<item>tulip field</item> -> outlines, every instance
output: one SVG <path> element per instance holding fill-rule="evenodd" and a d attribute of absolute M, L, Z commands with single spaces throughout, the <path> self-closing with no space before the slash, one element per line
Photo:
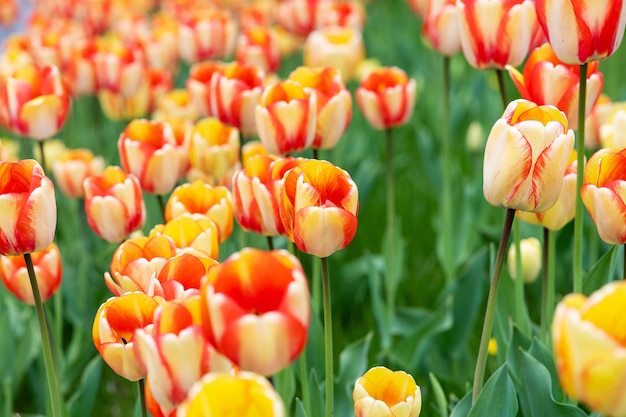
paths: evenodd
<path fill-rule="evenodd" d="M 626 91 L 624 34 L 626 3 L 621 0 L 187 0 L 0 0 L 0 357 L 0 416 L 101 417 L 626 417 Z"/>

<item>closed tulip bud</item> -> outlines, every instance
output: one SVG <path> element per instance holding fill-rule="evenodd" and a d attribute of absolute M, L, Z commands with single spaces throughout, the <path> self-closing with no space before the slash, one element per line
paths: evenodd
<path fill-rule="evenodd" d="M 421 389 L 415 382 L 412 376 L 402 371 L 392 371 L 382 366 L 378 366 L 370 369 L 356 381 L 353 392 L 354 409 L 356 417 L 419 417 L 421 410 Z"/>
<path fill-rule="evenodd" d="M 581 195 L 584 205 L 595 223 L 600 237 L 609 244 L 621 244 L 626 243 L 626 207 L 622 191 L 626 186 L 626 149 L 614 148 L 612 149 L 602 149 L 593 154 L 586 165 Z"/>
<path fill-rule="evenodd" d="M 408 122 L 412 115 L 416 98 L 416 82 L 408 77 L 402 69 L 395 67 L 381 67 L 368 72 L 361 82 L 355 93 L 358 106 L 370 125 L 376 129 L 382 130 L 403 125 Z"/>
<path fill-rule="evenodd" d="M 567 120 L 564 114 L 555 107 L 546 105 L 540 106 L 527 100 L 520 99 L 510 103 L 505 110 L 503 115 L 494 125 L 488 137 L 485 152 L 483 170 L 483 192 L 487 201 L 494 206 L 533 212 L 545 211 L 554 205 L 560 193 L 564 175 L 574 144 L 574 133 L 567 129 Z"/>
<path fill-rule="evenodd" d="M 538 20 L 547 38 L 560 60 L 569 64 L 576 65 L 607 58 L 617 49 L 622 40 L 626 23 L 626 3 L 621 0 L 585 0 L 573 2 L 561 0 L 535 0 Z"/>
<path fill-rule="evenodd" d="M 521 267 L 522 277 L 524 283 L 529 284 L 536 280 L 542 267 L 542 253 L 541 244 L 538 239 L 532 237 L 530 238 L 520 240 Z M 512 244 L 509 248 L 507 259 L 508 271 L 512 279 L 517 279 L 516 272 L 516 267 L 517 253 L 515 244 Z"/>
<path fill-rule="evenodd" d="M 626 303 L 626 282 L 620 281 L 607 284 L 588 298 L 581 294 L 569 294 L 557 306 L 552 326 L 552 333 L 554 353 L 559 379 L 565 393 L 575 401 L 580 401 L 598 414 L 617 417 L 626 415 L 626 396 L 623 395 L 626 376 L 624 337 L 623 314 Z"/>
<path fill-rule="evenodd" d="M 612 112 L 613 103 L 609 97 L 605 94 L 602 93 L 592 108 L 590 113 L 586 119 L 585 124 L 585 149 L 592 150 L 596 150 L 599 148 L 609 148 L 613 146 L 601 146 L 601 128 L 606 122 L 609 116 Z"/>
<path fill-rule="evenodd" d="M 33 252 L 31 257 L 42 302 L 44 302 L 54 295 L 61 283 L 62 277 L 62 268 L 61 255 L 58 246 L 53 243 L 42 251 Z M 35 303 L 26 264 L 23 256 L 0 256 L 0 277 L 8 290 L 18 298 L 22 302 L 34 305 Z"/>
<path fill-rule="evenodd" d="M 445 56 L 451 56 L 461 51 L 461 39 L 459 27 L 459 8 L 456 8 L 456 0 L 434 0 L 428 2 L 428 6 L 425 15 L 424 21 L 421 32 L 432 48 Z"/>
<path fill-rule="evenodd" d="M 600 126 L 599 129 L 600 143 L 603 148 L 626 148 L 626 102 L 622 102 L 620 103 L 615 103 L 611 106 L 610 111 L 605 120 Z"/>
<path fill-rule="evenodd" d="M 265 73 L 273 72 L 277 71 L 280 65 L 281 57 L 278 41 L 278 35 L 274 29 L 261 26 L 257 26 L 241 33 L 238 38 L 235 54 L 236 60 L 241 63 L 255 66 Z"/>
<path fill-rule="evenodd" d="M 56 229 L 57 211 L 53 182 L 45 174 L 40 165 L 34 160 L 21 160 L 16 162 L 0 161 L 0 227 L 0 255 L 21 255 L 46 249 L 52 243 Z"/>
<path fill-rule="evenodd" d="M 74 150 L 66 150 L 52 165 L 52 169 L 56 184 L 65 195 L 72 198 L 83 198 L 84 194 L 83 181 L 89 176 L 94 176 L 101 175 L 104 170 L 104 160 L 99 156 L 94 156 L 90 150 L 86 149 L 76 149 Z"/>
<path fill-rule="evenodd" d="M 144 226 L 146 215 L 146 210 L 139 180 L 132 174 L 125 174 L 119 167 L 111 166 L 106 168 L 101 176 L 91 176 L 86 178 L 83 184 L 85 195 L 85 208 L 89 225 L 98 236 L 112 243 L 120 242 L 134 231 Z"/>
<path fill-rule="evenodd" d="M 304 46 L 303 55 L 304 65 L 311 67 L 334 67 L 338 69 L 343 80 L 347 82 L 355 78 L 356 73 L 356 69 L 360 63 L 365 57 L 365 50 L 360 30 L 349 27 L 343 27 L 333 26 L 331 27 L 324 27 L 311 32 L 306 39 Z"/>
<path fill-rule="evenodd" d="M 150 237 L 163 235 L 167 236 L 173 240 L 178 253 L 187 251 L 198 252 L 217 260 L 219 255 L 218 230 L 214 222 L 205 216 L 197 216 L 183 215 L 169 221 L 165 224 L 156 225 L 150 232 Z"/>
<path fill-rule="evenodd" d="M 226 261 L 211 268 L 201 288 L 203 322 L 205 334 L 215 348 L 242 369 L 265 375 L 273 375 L 293 362 L 302 351 L 306 343 L 310 313 L 308 284 L 302 268 L 297 258 L 282 249 L 269 252 L 248 248 L 230 256 Z"/>
<path fill-rule="evenodd" d="M 196 10 L 191 10 L 183 19 L 178 32 L 179 52 L 182 59 L 189 64 L 212 59 L 222 59 L 232 54 L 236 39 L 237 25 L 231 14 L 227 11 L 216 8 L 199 8 Z"/>
<path fill-rule="evenodd" d="M 192 65 L 189 72 L 189 76 L 186 82 L 186 88 L 190 95 L 192 101 L 202 116 L 215 116 L 212 112 L 214 107 L 212 103 L 213 97 L 210 91 L 211 82 L 213 77 L 221 72 L 225 65 L 222 61 L 204 61 Z"/>

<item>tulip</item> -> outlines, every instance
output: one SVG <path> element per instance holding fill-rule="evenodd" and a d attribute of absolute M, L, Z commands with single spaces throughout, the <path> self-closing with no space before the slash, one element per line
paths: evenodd
<path fill-rule="evenodd" d="M 83 184 L 85 195 L 85 208 L 89 225 L 98 236 L 112 243 L 117 243 L 127 237 L 130 233 L 143 227 L 146 217 L 146 210 L 139 180 L 132 174 L 125 174 L 118 166 L 108 166 L 101 176 L 91 176 L 86 178 Z"/>
<path fill-rule="evenodd" d="M 626 210 L 622 191 L 626 186 L 626 149 L 612 148 L 614 149 L 602 149 L 593 154 L 586 166 L 584 173 L 584 181 L 581 190 L 582 201 L 594 222 L 602 239 L 609 244 L 621 244 L 626 243 Z"/>
<path fill-rule="evenodd" d="M 241 32 L 246 32 L 256 27 L 260 27 L 269 28 L 273 23 L 274 9 L 275 5 L 273 0 L 267 1 L 259 1 L 250 3 L 241 8 L 238 13 L 238 19 Z"/>
<path fill-rule="evenodd" d="M 308 286 L 304 272 L 297 258 L 283 250 L 266 252 L 256 249 L 247 248 L 230 256 L 226 261 L 211 268 L 201 288 L 203 322 L 205 334 L 215 348 L 242 369 L 265 375 L 272 375 L 289 365 L 302 351 L 306 343 L 310 312 Z"/>
<path fill-rule="evenodd" d="M 13 24 L 17 18 L 20 10 L 18 0 L 6 0 L 1 2 L 2 6 L 0 10 L 0 26 L 9 26 Z"/>
<path fill-rule="evenodd" d="M 424 17 L 422 29 L 422 34 L 433 49 L 439 52 L 445 56 L 451 56 L 461 51 L 461 39 L 459 27 L 459 8 L 456 8 L 456 0 L 431 0 L 428 4 Z"/>
<path fill-rule="evenodd" d="M 19 160 L 19 145 L 14 141 L 10 140 L 4 139 L 0 139 L 0 161 L 7 161 L 14 162 Z"/>
<path fill-rule="evenodd" d="M 585 141 L 584 144 L 585 149 L 595 150 L 600 147 L 605 148 L 609 148 L 614 146 L 601 146 L 601 135 L 600 131 L 603 124 L 605 124 L 609 116 L 612 112 L 613 103 L 609 97 L 605 94 L 602 93 L 592 108 L 590 113 L 585 120 L 585 133 L 584 137 Z"/>
<path fill-rule="evenodd" d="M 362 80 L 355 94 L 357 103 L 361 111 L 371 126 L 378 130 L 388 129 L 405 124 L 412 116 L 416 98 L 416 83 L 414 79 L 409 79 L 405 72 L 399 68 L 393 67 L 382 67 L 371 71 Z"/>
<path fill-rule="evenodd" d="M 182 252 L 167 261 L 153 281 L 155 289 L 154 293 L 162 297 L 166 300 L 184 300 L 195 295 L 199 295 L 201 282 L 206 276 L 209 269 L 218 263 L 216 260 L 199 251 L 193 251 L 189 250 L 186 252 Z"/>
<path fill-rule="evenodd" d="M 548 104 L 554 105 L 565 113 L 570 126 L 577 126 L 578 120 L 579 86 L 580 71 L 578 66 L 568 65 L 560 61 L 554 53 L 550 45 L 546 43 L 531 53 L 521 73 L 511 66 L 507 67 L 508 71 L 522 98 L 532 101 L 539 105 Z M 585 112 L 587 116 L 599 97 L 603 87 L 603 75 L 598 70 L 598 62 L 589 64 L 587 73 L 586 88 L 586 107 Z"/>
<path fill-rule="evenodd" d="M 97 78 L 95 64 L 95 57 L 98 52 L 98 48 L 95 39 L 91 39 L 81 43 L 73 45 L 72 56 L 63 72 L 65 76 L 72 95 L 76 97 L 84 95 L 93 95 L 97 92 L 98 88 Z"/>
<path fill-rule="evenodd" d="M 357 218 L 359 201 L 357 187 L 347 172 L 326 161 L 314 160 L 306 160 L 285 174 L 282 197 L 279 201 L 280 216 L 284 226 L 286 237 L 295 243 L 300 250 L 321 258 L 326 258 L 336 251 L 345 248 L 352 240 L 356 233 L 358 222 Z"/>
<path fill-rule="evenodd" d="M 552 333 L 554 352 L 559 379 L 565 393 L 574 400 L 582 402 L 598 414 L 610 416 L 626 416 L 626 398 L 623 394 L 624 379 L 626 381 L 626 367 L 623 359 L 626 353 L 623 341 L 624 336 L 622 323 L 624 319 L 623 308 L 626 302 L 626 282 L 620 281 L 607 284 L 588 298 L 581 294 L 569 294 L 557 306 L 552 327 Z"/>
<path fill-rule="evenodd" d="M 212 109 L 213 109 L 212 98 L 210 91 L 210 87 L 213 76 L 221 72 L 225 64 L 218 61 L 207 61 L 193 64 L 190 69 L 189 76 L 186 82 L 186 89 L 188 90 L 195 107 L 200 111 L 201 115 L 208 116 L 213 116 Z"/>
<path fill-rule="evenodd" d="M 190 12 L 183 20 L 179 28 L 179 52 L 182 59 L 186 62 L 190 64 L 205 60 L 216 59 L 222 59 L 232 54 L 236 39 L 236 24 L 229 12 L 215 8 L 201 9 Z"/>
<path fill-rule="evenodd" d="M 615 103 L 611 106 L 609 114 L 606 116 L 606 120 L 600 125 L 599 131 L 601 147 L 606 148 L 626 148 L 626 102 L 622 102 L 620 103 Z"/>
<path fill-rule="evenodd" d="M 528 284 L 533 283 L 537 278 L 542 266 L 542 253 L 541 244 L 538 239 L 532 237 L 525 239 L 521 239 L 519 243 L 520 244 L 521 262 L 522 270 L 521 268 L 523 283 Z M 516 249 L 514 244 L 509 247 L 507 258 L 508 272 L 513 280 L 517 279 L 516 272 Z"/>
<path fill-rule="evenodd" d="M 31 257 L 42 302 L 44 302 L 54 295 L 60 286 L 62 278 L 62 268 L 61 255 L 58 246 L 52 242 L 47 248 L 41 251 L 33 252 Z M 8 290 L 13 294 L 21 301 L 34 306 L 35 302 L 24 257 L 20 256 L 0 256 L 0 277 Z"/>
<path fill-rule="evenodd" d="M 172 129 L 169 124 L 157 121 L 150 121 L 143 119 L 138 119 L 132 121 L 120 135 L 118 141 L 118 147 L 122 167 L 124 171 L 137 177 L 143 189 L 150 193 L 161 195 L 168 193 L 175 187 L 179 175 L 172 175 L 172 173 L 178 174 L 180 170 L 180 159 Z"/>
<path fill-rule="evenodd" d="M 199 110 L 192 99 L 190 92 L 185 89 L 174 89 L 166 92 L 157 99 L 155 111 L 153 113 L 153 120 L 181 120 L 193 122 L 199 117 Z"/>
<path fill-rule="evenodd" d="M 317 104 L 317 97 L 298 83 L 287 80 L 266 87 L 256 108 L 256 124 L 259 138 L 270 154 L 283 154 L 301 151 L 310 147 L 315 139 Z"/>
<path fill-rule="evenodd" d="M 356 381 L 353 392 L 354 410 L 357 417 L 419 417 L 421 410 L 421 389 L 416 384 L 412 376 L 402 371 L 393 371 L 381 366 L 377 366 L 370 369 Z"/>
<path fill-rule="evenodd" d="M 419 18 L 424 18 L 430 2 L 429 0 L 407 0 L 407 2 L 412 12 Z"/>
<path fill-rule="evenodd" d="M 355 78 L 357 67 L 364 60 L 365 52 L 362 37 L 360 30 L 349 27 L 341 27 L 333 26 L 318 29 L 310 33 L 305 41 L 303 54 L 304 64 L 311 67 L 336 67 L 339 71 L 343 80 L 347 82 Z"/>
<path fill-rule="evenodd" d="M 334 67 L 316 68 L 299 67 L 290 74 L 288 79 L 298 82 L 303 86 L 311 89 L 317 95 L 317 122 L 315 139 L 312 145 L 314 149 L 329 149 L 335 146 L 348 127 L 352 116 L 352 98 L 341 79 L 339 71 Z"/>
<path fill-rule="evenodd" d="M 165 220 L 168 221 L 186 214 L 193 215 L 198 214 L 206 216 L 212 220 L 218 228 L 219 232 L 219 239 L 220 243 L 227 239 L 232 232 L 233 224 L 232 196 L 229 190 L 225 187 L 219 186 L 213 187 L 199 180 L 197 180 L 190 184 L 184 184 L 177 187 L 172 193 L 166 205 L 164 216 Z"/>
<path fill-rule="evenodd" d="M 529 51 L 536 32 L 538 28 L 534 2 L 530 0 L 457 0 L 460 18 L 460 34 L 462 49 L 469 64 L 474 67 L 480 69 L 494 68 L 503 69 L 507 65 L 517 66 L 524 60 Z"/>
<path fill-rule="evenodd" d="M 574 143 L 574 133 L 567 129 L 567 120 L 564 114 L 555 107 L 547 105 L 539 106 L 527 100 L 519 99 L 510 103 L 505 110 L 503 115 L 494 125 L 488 137 L 485 152 L 483 171 L 483 192 L 487 201 L 494 206 L 533 212 L 545 211 L 554 205 L 560 194 L 563 178 Z"/>
<path fill-rule="evenodd" d="M 622 40 L 626 23 L 626 3 L 621 0 L 586 0 L 575 2 L 556 0 L 535 0 L 538 20 L 547 38 L 560 60 L 568 64 L 577 65 L 607 58 L 617 49 Z"/>
<path fill-rule="evenodd" d="M 350 1 L 339 1 L 321 2 L 318 9 L 316 27 L 320 28 L 333 26 L 344 27 L 349 27 L 362 32 L 365 22 L 365 10 L 361 2 L 352 0 Z"/>
<path fill-rule="evenodd" d="M 134 338 L 135 331 L 153 323 L 153 316 L 158 304 L 156 300 L 141 292 L 134 292 L 110 298 L 100 306 L 96 314 L 92 330 L 92 337 L 97 350 L 105 362 L 119 375 L 131 381 L 136 381 L 147 376 L 145 367 L 138 358 L 134 350 Z"/>
<path fill-rule="evenodd" d="M 86 149 L 76 149 L 74 150 L 66 150 L 57 160 L 52 163 L 52 169 L 56 184 L 65 195 L 72 198 L 84 198 L 84 193 L 83 183 L 86 177 L 101 175 L 104 170 L 104 160 L 99 156 L 94 156 L 90 150 Z M 50 160 L 46 155 L 46 161 Z M 47 152 L 49 147 L 45 147 Z"/>
<path fill-rule="evenodd" d="M 193 417 L 197 416 L 212 417 L 235 417 L 248 416 L 271 417 L 284 417 L 286 413 L 281 399 L 267 379 L 250 372 L 239 372 L 234 375 L 214 372 L 206 375 L 192 386 L 188 398 L 177 410 L 177 417 Z"/>
<path fill-rule="evenodd" d="M 0 162 L 0 213 L 0 255 L 20 255 L 43 250 L 51 244 L 55 235 L 57 217 L 55 196 L 53 183 L 44 173 L 40 165 L 35 160 L 22 160 L 15 162 Z"/>
<path fill-rule="evenodd" d="M 280 65 L 281 56 L 278 41 L 278 34 L 274 29 L 258 26 L 243 32 L 239 35 L 236 46 L 235 55 L 236 60 L 244 64 L 256 66 L 265 73 L 273 72 L 277 71 Z"/>
<path fill-rule="evenodd" d="M 193 217 L 189 215 L 185 215 L 171 220 L 164 225 L 156 225 L 150 232 L 150 237 L 163 235 L 167 236 L 173 240 L 178 253 L 188 251 L 195 253 L 199 252 L 213 259 L 218 259 L 219 254 L 218 237 L 218 229 L 214 222 L 207 217 L 203 216 L 199 216 Z"/>
<path fill-rule="evenodd" d="M 329 0 L 285 0 L 278 5 L 275 16 L 278 24 L 288 32 L 297 36 L 306 36 L 315 29 L 317 22 L 317 18 L 321 4 L 329 2 Z"/>

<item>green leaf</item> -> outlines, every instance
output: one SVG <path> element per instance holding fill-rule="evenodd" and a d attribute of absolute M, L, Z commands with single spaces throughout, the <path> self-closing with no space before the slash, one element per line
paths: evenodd
<path fill-rule="evenodd" d="M 605 253 L 594 265 L 584 278 L 583 283 L 583 292 L 585 295 L 589 295 L 610 281 L 613 273 L 615 255 L 617 251 L 618 245 L 615 245 Z"/>
<path fill-rule="evenodd" d="M 506 353 L 506 360 L 509 367 L 509 372 L 514 382 L 519 388 L 522 383 L 521 367 L 520 350 L 527 350 L 531 343 L 531 340 L 526 335 L 525 336 L 515 324 L 511 323 L 510 330 L 511 335 Z"/>
<path fill-rule="evenodd" d="M 309 384 L 311 399 L 311 412 L 312 416 L 324 416 L 324 399 L 325 385 L 320 382 L 314 367 L 310 372 L 309 377 Z"/>
<path fill-rule="evenodd" d="M 451 412 L 450 417 L 467 417 L 472 407 L 472 391 L 470 390 L 454 407 Z"/>
<path fill-rule="evenodd" d="M 430 371 L 429 377 L 440 417 L 448 417 L 448 410 L 447 405 L 448 405 L 446 397 L 442 387 L 435 375 Z"/>
<path fill-rule="evenodd" d="M 67 406 L 70 417 L 79 417 L 92 415 L 94 405 L 99 388 L 102 371 L 103 362 L 100 356 L 96 354 L 84 369 L 80 382 L 77 387 L 77 391 L 75 391 L 68 401 Z"/>
<path fill-rule="evenodd" d="M 367 276 L 370 291 L 371 303 L 373 309 L 374 317 L 380 337 L 383 350 L 389 349 L 391 342 L 391 338 L 389 330 L 390 326 L 387 319 L 387 315 L 385 307 L 385 301 L 383 296 L 384 292 L 382 286 L 384 278 L 383 274 L 384 270 L 384 264 L 381 258 L 367 253 L 365 259 L 366 259 L 369 267 Z"/>
<path fill-rule="evenodd" d="M 306 413 L 305 409 L 302 403 L 299 398 L 296 398 L 295 401 L 296 406 L 295 417 L 308 417 Z"/>
<path fill-rule="evenodd" d="M 549 372 L 551 380 L 551 391 L 554 398 L 558 401 L 565 401 L 566 398 L 559 383 L 557 371 L 553 356 L 551 352 L 547 348 L 538 338 L 534 338 L 528 350 L 529 354 L 540 362 Z"/>
<path fill-rule="evenodd" d="M 353 385 L 357 378 L 363 375 L 368 370 L 368 354 L 373 334 L 371 331 L 363 338 L 354 342 L 346 347 L 339 356 L 339 372 L 335 381 L 335 415 L 340 416 L 349 415 L 353 409 L 352 394 Z"/>
<path fill-rule="evenodd" d="M 292 364 L 274 375 L 273 382 L 274 380 L 274 386 L 276 390 L 281 397 L 284 403 L 287 410 L 290 410 L 295 394 L 296 390 L 296 386 L 294 369 L 294 365 Z"/>
<path fill-rule="evenodd" d="M 518 403 L 515 388 L 509 376 L 507 364 L 504 364 L 490 377 L 482 390 L 470 412 L 468 417 L 515 417 L 518 410 Z"/>

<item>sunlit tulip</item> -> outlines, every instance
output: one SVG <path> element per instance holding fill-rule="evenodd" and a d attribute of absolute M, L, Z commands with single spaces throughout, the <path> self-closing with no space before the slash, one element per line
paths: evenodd
<path fill-rule="evenodd" d="M 318 9 L 316 27 L 320 28 L 333 26 L 344 27 L 350 27 L 362 32 L 366 19 L 364 5 L 359 1 L 351 0 L 349 1 L 339 1 L 321 2 Z"/>
<path fill-rule="evenodd" d="M 275 14 L 277 22 L 287 31 L 292 34 L 299 36 L 306 36 L 316 28 L 320 4 L 330 2 L 329 0 L 283 0 L 277 7 Z"/>
<path fill-rule="evenodd" d="M 298 83 L 286 80 L 266 87 L 256 108 L 256 122 L 259 138 L 269 153 L 279 155 L 301 151 L 310 147 L 314 141 L 317 119 L 317 96 Z"/>
<path fill-rule="evenodd" d="M 526 58 L 538 28 L 534 1 L 530 0 L 458 0 L 456 5 L 459 9 L 460 35 L 463 52 L 469 64 L 474 67 L 480 69 L 496 68 L 503 69 L 507 65 L 517 66 Z"/>
<path fill-rule="evenodd" d="M 618 103 L 615 103 L 611 106 L 610 111 L 605 120 L 600 126 L 599 132 L 600 136 L 600 143 L 603 148 L 626 148 L 626 102 L 622 102 Z"/>
<path fill-rule="evenodd" d="M 16 162 L 0 161 L 0 227 L 0 255 L 19 255 L 44 250 L 52 243 L 56 229 L 57 211 L 53 182 L 45 175 L 40 165 L 34 160 L 21 160 Z"/>
<path fill-rule="evenodd" d="M 206 375 L 192 387 L 187 400 L 177 409 L 177 417 L 194 417 L 198 416 L 211 417 L 235 417 L 248 416 L 271 417 L 284 417 L 286 413 L 282 400 L 267 379 L 254 373 L 248 372 L 239 372 L 233 375 L 215 372 Z"/>
<path fill-rule="evenodd" d="M 608 416 L 626 416 L 626 398 L 623 394 L 624 381 L 626 380 L 626 365 L 623 359 L 626 355 L 624 344 L 624 305 L 626 305 L 626 282 L 620 281 L 607 284 L 588 298 L 581 294 L 569 294 L 557 306 L 552 326 L 552 336 L 555 360 L 560 382 L 564 391 L 572 400 L 581 402 L 597 413 Z"/>
<path fill-rule="evenodd" d="M 150 232 L 150 237 L 164 235 L 170 237 L 174 242 L 178 252 L 183 252 L 187 250 L 198 251 L 214 259 L 218 259 L 219 254 L 218 237 L 219 233 L 217 227 L 214 222 L 207 217 L 184 215 L 168 221 L 165 225 L 156 225 Z"/>
<path fill-rule="evenodd" d="M 371 71 L 362 80 L 355 93 L 357 103 L 361 111 L 373 128 L 382 130 L 402 125 L 408 122 L 412 115 L 416 98 L 416 82 L 408 77 L 402 69 L 395 67 L 382 67 Z"/>
<path fill-rule="evenodd" d="M 456 0 L 432 0 L 427 2 L 428 4 L 424 17 L 422 29 L 422 34 L 432 48 L 438 52 L 445 56 L 451 56 L 461 51 L 461 40 L 459 26 L 459 8 L 456 7 Z"/>
<path fill-rule="evenodd" d="M 279 203 L 280 216 L 288 239 L 292 240 L 300 250 L 321 258 L 327 257 L 336 251 L 345 248 L 352 240 L 356 233 L 358 222 L 357 217 L 359 204 L 357 187 L 347 172 L 326 161 L 316 160 L 308 160 L 299 164 L 285 174 L 283 191 Z"/>
<path fill-rule="evenodd" d="M 304 64 L 311 67 L 336 67 L 340 72 L 342 79 L 347 82 L 351 80 L 355 77 L 356 69 L 359 64 L 365 58 L 365 49 L 363 43 L 362 36 L 360 31 L 351 27 L 341 27 L 333 26 L 318 29 L 310 33 L 305 41 L 303 54 Z"/>
<path fill-rule="evenodd" d="M 52 169 L 56 184 L 65 195 L 72 198 L 83 198 L 84 194 L 83 181 L 89 176 L 94 176 L 101 175 L 104 170 L 104 160 L 99 156 L 94 156 L 92 152 L 88 149 L 76 149 L 72 150 L 66 150 L 57 160 L 52 163 Z M 46 156 L 46 161 L 50 160 Z"/>
<path fill-rule="evenodd" d="M 317 68 L 299 67 L 290 74 L 288 78 L 299 83 L 303 86 L 312 90 L 317 95 L 317 119 L 316 134 L 312 147 L 316 149 L 329 149 L 334 147 L 347 129 L 352 117 L 352 97 L 342 81 L 339 71 L 333 67 Z"/>
<path fill-rule="evenodd" d="M 246 64 L 255 66 L 265 73 L 277 71 L 280 65 L 281 58 L 278 40 L 278 35 L 274 29 L 260 26 L 254 27 L 240 34 L 237 41 L 235 53 L 236 61 Z"/>
<path fill-rule="evenodd" d="M 505 110 L 503 115 L 494 125 L 488 137 L 485 152 L 483 170 L 483 192 L 487 201 L 494 206 L 533 212 L 545 211 L 554 205 L 560 194 L 564 176 L 574 144 L 574 135 L 572 130 L 567 129 L 568 124 L 565 115 L 555 107 L 547 105 L 539 106 L 532 102 L 520 98 L 510 103 Z"/>
<path fill-rule="evenodd" d="M 54 242 L 45 249 L 32 253 L 31 257 L 42 302 L 44 302 L 54 295 L 61 283 L 62 277 L 62 268 L 61 255 L 58 247 Z M 0 256 L 0 277 L 8 290 L 17 297 L 20 301 L 33 305 L 35 303 L 27 269 L 25 261 L 23 256 Z"/>
<path fill-rule="evenodd" d="M 581 189 L 582 200 L 597 228 L 600 236 L 604 241 L 610 244 L 621 244 L 626 243 L 626 206 L 624 202 L 624 189 L 626 189 L 626 149 L 621 148 L 599 149 L 589 160 L 585 169 L 583 185 Z"/>
<path fill-rule="evenodd" d="M 356 381 L 352 395 L 356 417 L 416 417 L 420 416 L 422 400 L 420 387 L 415 382 L 412 376 L 402 371 L 393 371 L 381 366 L 377 366 L 370 369 Z"/>
<path fill-rule="evenodd" d="M 532 101 L 539 105 L 548 104 L 554 105 L 565 113 L 570 126 L 577 126 L 578 120 L 579 82 L 580 75 L 578 66 L 565 64 L 558 59 L 550 45 L 547 43 L 532 51 L 521 73 L 511 66 L 507 67 L 508 71 L 522 98 Z M 599 96 L 602 90 L 604 82 L 602 73 L 598 72 L 598 62 L 589 64 L 587 75 L 586 88 L 586 115 L 588 115 Z"/>
<path fill-rule="evenodd" d="M 521 266 L 522 279 L 525 284 L 529 284 L 535 281 L 538 277 L 542 267 L 542 249 L 540 241 L 533 237 L 520 240 Z M 516 272 L 516 261 L 517 253 L 515 244 L 511 244 L 508 251 L 507 258 L 507 263 L 509 275 L 513 280 L 517 279 Z"/>
<path fill-rule="evenodd" d="M 168 193 L 173 189 L 177 182 L 180 169 L 180 158 L 171 126 L 167 123 L 142 119 L 136 119 L 131 122 L 120 135 L 118 141 L 118 148 L 121 164 L 125 172 L 132 174 L 139 179 L 142 189 L 150 193 L 161 195 Z"/>
<path fill-rule="evenodd" d="M 210 87 L 213 76 L 221 72 L 225 64 L 220 61 L 203 61 L 195 64 L 191 66 L 188 78 L 186 82 L 186 89 L 188 90 L 195 107 L 199 110 L 201 115 L 206 116 L 213 116 L 212 111 L 213 107 Z"/>
<path fill-rule="evenodd" d="M 189 135 L 189 147 L 190 169 L 187 176 L 190 182 L 199 178 L 212 185 L 229 185 L 233 173 L 239 161 L 239 152 L 240 144 L 239 133 L 237 129 L 227 125 L 214 118 L 205 118 L 197 122 Z"/>
<path fill-rule="evenodd" d="M 215 8 L 193 10 L 181 23 L 179 27 L 179 52 L 182 59 L 186 62 L 190 64 L 205 60 L 214 59 L 222 59 L 232 54 L 236 40 L 236 23 L 229 12 Z"/>
<path fill-rule="evenodd" d="M 98 236 L 112 243 L 120 242 L 132 232 L 143 227 L 146 217 L 146 210 L 139 180 L 132 174 L 125 174 L 118 166 L 108 166 L 101 176 L 95 176 L 87 177 L 83 184 L 85 195 L 85 208 L 89 225 Z"/>
<path fill-rule="evenodd" d="M 203 322 L 205 333 L 213 346 L 242 369 L 265 375 L 273 375 L 290 364 L 302 351 L 306 343 L 310 314 L 308 285 L 302 268 L 297 258 L 283 250 L 266 252 L 256 249 L 247 248 L 230 256 L 226 261 L 211 268 L 201 290 Z"/>
<path fill-rule="evenodd" d="M 574 65 L 604 59 L 611 55 L 618 47 L 622 40 L 626 23 L 626 3 L 621 0 L 584 0 L 575 2 L 559 0 L 535 0 L 538 20 L 547 38 L 560 60 L 566 63 Z"/>
<path fill-rule="evenodd" d="M 174 189 L 166 205 L 165 210 L 164 217 L 166 221 L 187 214 L 192 216 L 198 214 L 205 216 L 213 220 L 219 231 L 219 239 L 220 243 L 227 239 L 233 231 L 233 220 L 232 197 L 230 192 L 226 187 L 220 186 L 213 187 L 200 180 L 197 180 L 192 183 L 183 184 Z"/>
<path fill-rule="evenodd" d="M 95 347 L 105 362 L 119 375 L 131 381 L 142 379 L 146 376 L 146 370 L 134 351 L 134 336 L 135 330 L 140 329 L 152 323 L 154 312 L 158 306 L 158 302 L 144 293 L 134 292 L 125 294 L 119 297 L 112 297 L 100 306 L 96 314 L 92 330 L 92 336 Z"/>
<path fill-rule="evenodd" d="M 39 67 L 31 64 L 19 68 L 11 75 L 5 79 L 0 79 L 0 123 L 16 134 L 32 139 L 41 140 L 49 139 L 60 131 L 66 119 L 70 106 L 70 96 L 62 81 L 59 69 L 54 66 Z"/>

